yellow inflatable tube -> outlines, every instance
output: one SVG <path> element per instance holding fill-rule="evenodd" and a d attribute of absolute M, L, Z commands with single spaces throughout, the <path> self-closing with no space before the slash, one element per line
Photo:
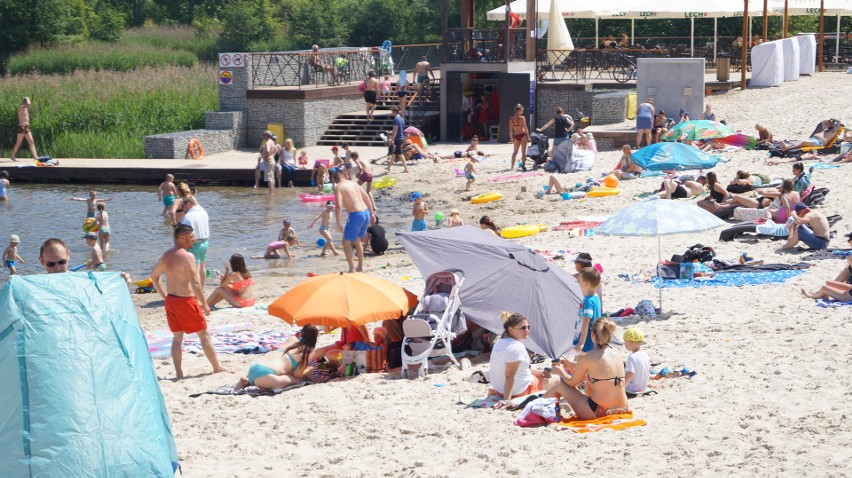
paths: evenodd
<path fill-rule="evenodd" d="M 385 176 L 373 181 L 372 184 L 372 189 L 380 189 L 390 187 L 395 185 L 399 180 L 395 177 Z"/>
<path fill-rule="evenodd" d="M 533 224 L 531 225 L 522 225 L 506 227 L 501 230 L 502 237 L 507 239 L 516 238 L 534 235 L 547 230 L 548 226 L 545 224 Z"/>
<path fill-rule="evenodd" d="M 616 188 L 600 187 L 593 187 L 587 194 L 588 197 L 598 197 L 611 196 L 620 194 L 620 189 Z"/>
<path fill-rule="evenodd" d="M 485 203 L 502 199 L 503 195 L 498 192 L 489 192 L 474 196 L 471 200 L 471 204 L 478 204 Z"/>

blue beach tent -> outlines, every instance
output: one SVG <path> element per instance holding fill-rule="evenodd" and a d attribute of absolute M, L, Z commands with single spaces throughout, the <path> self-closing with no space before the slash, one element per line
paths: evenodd
<path fill-rule="evenodd" d="M 632 153 L 631 159 L 645 170 L 657 171 L 670 170 L 694 170 L 714 168 L 720 157 L 710 155 L 693 146 L 675 142 L 660 142 L 644 147 Z"/>
<path fill-rule="evenodd" d="M 177 453 L 169 419 L 145 339 L 125 282 L 118 272 L 66 273 L 11 277 L 0 291 L 0 375 L 3 385 L 0 395 L 0 475 L 10 477 L 101 477 L 134 476 L 173 477 L 178 466 Z"/>

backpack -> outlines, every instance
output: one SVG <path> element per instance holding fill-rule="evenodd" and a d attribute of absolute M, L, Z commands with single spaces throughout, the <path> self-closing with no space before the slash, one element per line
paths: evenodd
<path fill-rule="evenodd" d="M 359 88 L 358 86 L 360 92 L 363 93 L 366 91 L 366 78 L 360 85 L 359 83 Z"/>
<path fill-rule="evenodd" d="M 682 262 L 687 263 L 696 261 L 701 262 L 705 262 L 712 261 L 716 254 L 712 247 L 696 244 L 687 249 L 687 250 L 682 256 Z"/>

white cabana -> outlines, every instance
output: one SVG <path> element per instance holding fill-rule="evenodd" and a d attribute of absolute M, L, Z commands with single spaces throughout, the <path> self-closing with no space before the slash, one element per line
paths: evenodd
<path fill-rule="evenodd" d="M 800 34 L 795 37 L 799 44 L 800 59 L 799 63 L 800 71 L 800 75 L 812 75 L 815 73 L 816 65 L 816 45 L 815 36 L 812 34 Z"/>
<path fill-rule="evenodd" d="M 800 57 L 799 44 L 796 39 L 791 37 L 779 41 L 782 43 L 782 52 L 784 60 L 784 81 L 797 81 L 800 74 Z"/>
<path fill-rule="evenodd" d="M 749 85 L 753 87 L 759 87 L 780 86 L 784 81 L 784 61 L 781 41 L 773 41 L 754 46 L 751 50 L 752 73 Z"/>

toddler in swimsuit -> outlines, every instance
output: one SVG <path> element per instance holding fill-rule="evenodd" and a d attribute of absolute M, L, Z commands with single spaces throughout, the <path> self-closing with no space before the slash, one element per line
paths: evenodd
<path fill-rule="evenodd" d="M 330 224 L 331 216 L 335 209 L 335 204 L 333 200 L 327 201 L 325 209 L 314 218 L 308 226 L 309 229 L 312 228 L 316 221 L 321 220 L 321 224 L 319 228 L 319 232 L 324 242 L 321 246 L 322 250 L 320 256 L 325 257 L 330 249 L 335 256 L 338 256 L 339 254 L 334 245 L 330 232 Z M 321 243 L 318 239 L 318 245 Z"/>

